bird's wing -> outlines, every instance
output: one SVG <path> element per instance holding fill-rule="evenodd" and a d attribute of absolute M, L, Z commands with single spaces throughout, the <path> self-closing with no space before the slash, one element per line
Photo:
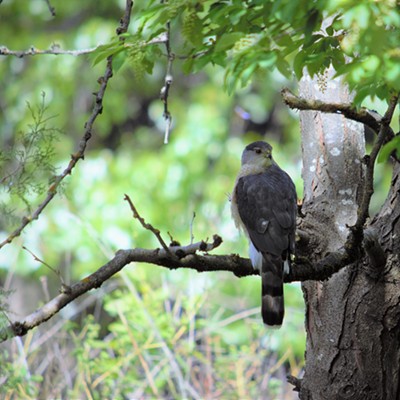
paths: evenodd
<path fill-rule="evenodd" d="M 294 184 L 288 175 L 276 165 L 272 165 L 265 173 L 244 176 L 239 179 L 236 186 L 236 198 L 239 214 L 242 221 L 248 232 L 249 237 L 258 251 L 265 252 L 278 256 L 288 252 L 293 253 L 294 249 L 294 234 L 296 219 L 296 194 Z"/>

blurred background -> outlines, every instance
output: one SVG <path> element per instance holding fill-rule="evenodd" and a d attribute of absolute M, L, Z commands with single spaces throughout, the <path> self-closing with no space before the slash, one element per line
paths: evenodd
<path fill-rule="evenodd" d="M 129 65 L 118 71 L 110 81 L 104 99 L 104 111 L 96 121 L 85 157 L 63 183 L 62 189 L 38 220 L 25 229 L 22 235 L 0 250 L 1 324 L 21 319 L 59 293 L 60 279 L 51 269 L 58 269 L 66 283 L 72 283 L 95 271 L 122 248 L 155 248 L 160 244 L 133 219 L 128 204 L 123 200 L 125 192 L 130 196 L 142 217 L 159 229 L 167 242 L 169 235 L 182 244 L 208 239 L 215 233 L 223 237 L 223 243 L 214 253 L 247 255 L 247 240 L 236 229 L 231 219 L 229 199 L 244 146 L 255 140 L 265 140 L 272 144 L 276 161 L 295 181 L 299 199 L 302 195 L 301 168 L 301 148 L 298 115 L 283 104 L 279 92 L 285 85 L 295 90 L 295 82 L 288 81 L 275 71 L 255 78 L 251 84 L 229 96 L 223 88 L 224 69 L 208 67 L 194 75 L 184 75 L 179 57 L 173 63 L 173 80 L 168 101 L 173 123 L 168 144 L 164 144 L 164 106 L 159 97 L 166 73 L 166 56 L 160 56 L 151 75 L 139 76 Z M 100 288 L 79 298 L 50 320 L 21 338 L 14 338 L 0 345 L 0 393 L 2 398 L 83 398 L 104 399 L 190 398 L 253 399 L 264 393 L 264 398 L 296 399 L 284 377 L 301 373 L 305 345 L 303 300 L 300 285 L 295 283 L 285 285 L 286 317 L 280 331 L 266 331 L 260 317 L 260 278 L 255 276 L 238 279 L 230 273 L 199 273 L 188 270 L 171 271 L 149 264 L 131 264 Z M 105 61 L 94 65 L 90 56 L 40 55 L 21 58 L 10 56 L 0 57 L 0 183 L 0 242 L 43 200 L 52 177 L 66 167 L 84 132 L 84 124 L 91 112 L 98 79 L 104 72 Z M 111 41 L 124 9 L 125 1 L 54 2 L 57 17 L 52 17 L 46 1 L 15 2 L 5 0 L 0 5 L 0 44 L 12 50 L 47 49 L 52 46 L 81 50 Z M 390 176 L 383 172 L 377 174 L 382 189 L 375 198 L 377 206 L 384 197 Z M 179 29 L 172 27 L 172 51 L 179 55 Z M 133 10 L 131 32 L 138 25 Z"/>

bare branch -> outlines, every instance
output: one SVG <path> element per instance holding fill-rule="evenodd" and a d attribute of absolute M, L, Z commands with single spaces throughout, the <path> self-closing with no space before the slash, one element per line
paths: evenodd
<path fill-rule="evenodd" d="M 41 213 L 56 195 L 58 187 L 65 177 L 71 174 L 73 169 L 80 159 L 83 159 L 87 144 L 91 137 L 93 125 L 97 117 L 102 113 L 103 107 L 103 99 L 109 79 L 113 76 L 112 67 L 112 57 L 108 57 L 106 68 L 104 75 L 98 79 L 100 87 L 97 93 L 95 93 L 95 102 L 93 110 L 89 118 L 85 124 L 85 129 L 84 134 L 78 146 L 78 149 L 76 153 L 71 155 L 71 159 L 68 165 L 60 175 L 56 176 L 53 182 L 49 187 L 47 191 L 47 196 L 31 215 L 24 216 L 19 227 L 15 230 L 4 240 L 0 244 L 0 249 L 20 235 L 27 225 L 28 225 L 34 220 L 38 219 Z M 121 20 L 119 28 L 116 30 L 120 33 L 127 32 L 131 11 L 133 4 L 132 0 L 127 0 L 125 12 L 124 16 Z"/>
<path fill-rule="evenodd" d="M 132 262 L 141 262 L 156 265 L 170 269 L 188 268 L 200 272 L 228 271 L 240 278 L 246 276 L 258 274 L 253 268 L 249 259 L 241 257 L 235 254 L 227 255 L 211 255 L 207 253 L 218 247 L 223 241 L 218 235 L 214 235 L 212 243 L 203 241 L 183 246 L 172 245 L 166 249 L 162 248 L 149 250 L 140 248 L 125 250 L 119 250 L 112 259 L 93 273 L 71 286 L 61 288 L 61 293 L 21 321 L 11 322 L 8 327 L 0 330 L 0 342 L 15 336 L 23 336 L 30 330 L 38 326 L 48 320 L 56 314 L 64 307 L 83 294 L 93 289 L 98 288 L 106 281 Z M 290 273 L 284 277 L 285 282 L 328 279 L 332 274 L 354 261 L 351 254 L 344 251 L 340 253 L 332 253 L 314 265 L 310 264 L 307 260 L 299 260 L 297 264 L 292 265 Z M 197 254 L 202 251 L 203 255 Z"/>
<path fill-rule="evenodd" d="M 128 201 L 130 207 L 133 213 L 133 217 L 138 220 L 145 229 L 149 230 L 154 234 L 161 245 L 167 252 L 171 252 L 161 236 L 160 231 L 152 226 L 150 223 L 146 223 L 143 217 L 141 217 L 133 203 L 130 198 L 126 193 L 124 199 L 124 200 Z"/>
<path fill-rule="evenodd" d="M 51 5 L 50 0 L 45 0 L 45 1 L 52 16 L 55 17 L 56 15 L 55 8 Z"/>
<path fill-rule="evenodd" d="M 284 88 L 281 92 L 284 101 L 291 109 L 306 110 L 313 110 L 328 113 L 343 114 L 346 118 L 365 124 L 376 132 L 379 131 L 382 118 L 379 114 L 364 107 L 357 109 L 351 104 L 347 103 L 329 103 L 319 100 L 311 100 L 302 98 L 295 95 L 288 89 Z"/>
<path fill-rule="evenodd" d="M 27 252 L 31 254 L 35 261 L 36 261 L 42 264 L 48 268 L 54 273 L 58 276 L 62 285 L 65 285 L 63 278 L 59 269 L 56 269 L 51 266 L 47 263 L 42 260 L 38 257 L 30 250 L 27 247 L 23 246 L 22 245 L 22 249 L 26 250 Z"/>
<path fill-rule="evenodd" d="M 4 46 L 0 46 L 0 55 L 5 56 L 14 56 L 20 58 L 27 56 L 46 55 L 66 55 L 79 56 L 89 54 L 95 51 L 97 47 L 87 49 L 77 50 L 62 50 L 58 44 L 54 44 L 48 49 L 42 50 L 36 48 L 36 47 L 32 46 L 27 50 L 11 50 Z"/>
<path fill-rule="evenodd" d="M 167 67 L 165 79 L 165 83 L 160 92 L 160 98 L 164 104 L 164 110 L 163 115 L 166 122 L 164 139 L 164 143 L 167 144 L 169 139 L 169 135 L 171 127 L 172 121 L 172 117 L 170 112 L 168 108 L 168 99 L 170 87 L 173 81 L 172 70 L 172 65 L 175 58 L 174 52 L 172 54 L 170 43 L 170 22 L 168 21 L 166 26 L 167 28 L 165 40 L 164 42 L 166 47 L 167 55 Z"/>
<path fill-rule="evenodd" d="M 90 54 L 96 51 L 100 47 L 98 46 L 92 48 L 76 50 L 63 50 L 57 43 L 53 43 L 49 48 L 44 50 L 38 49 L 33 46 L 26 50 L 12 50 L 4 46 L 0 46 L 0 56 L 14 56 L 20 58 L 27 56 L 50 55 L 61 55 L 80 56 Z M 162 44 L 166 43 L 167 39 L 167 35 L 164 31 L 163 33 L 145 43 L 145 45 Z"/>
<path fill-rule="evenodd" d="M 92 289 L 98 288 L 107 280 L 131 262 L 144 262 L 162 266 L 170 269 L 185 268 L 190 268 L 200 272 L 217 271 L 221 270 L 230 271 L 239 276 L 245 276 L 255 273 L 248 260 L 239 257 L 235 255 L 228 256 L 208 255 L 208 254 L 201 256 L 195 253 L 198 251 L 205 253 L 217 247 L 222 243 L 222 239 L 215 234 L 214 241 L 210 243 L 202 242 L 195 243 L 187 246 L 172 246 L 168 250 L 162 249 L 149 250 L 145 249 L 119 250 L 116 254 L 114 258 L 87 277 L 81 280 L 68 288 L 68 291 L 64 291 L 21 321 L 11 323 L 7 328 L 0 330 L 0 342 L 14 336 L 23 336 L 30 330 L 46 321 L 56 314 L 64 307 L 78 297 Z"/>
<path fill-rule="evenodd" d="M 196 215 L 195 211 L 193 211 L 192 219 L 190 225 L 190 243 L 192 244 L 194 240 L 193 228 L 194 222 Z"/>

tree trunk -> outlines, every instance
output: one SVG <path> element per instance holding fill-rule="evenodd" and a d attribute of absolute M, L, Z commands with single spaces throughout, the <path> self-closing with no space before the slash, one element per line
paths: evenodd
<path fill-rule="evenodd" d="M 306 320 L 305 325 L 307 336 L 305 373 L 301 384 L 300 399 L 314 400 L 329 399 L 381 399 L 393 400 L 400 399 L 400 243 L 400 165 L 395 164 L 392 183 L 388 197 L 380 212 L 371 222 L 365 235 L 365 248 L 369 249 L 355 264 L 349 265 L 324 282 L 310 281 L 302 284 L 306 306 Z M 304 110 L 301 115 L 303 154 L 304 201 L 302 211 L 305 215 L 299 227 L 311 237 L 308 244 L 299 249 L 301 253 L 314 261 L 343 246 L 350 226 L 357 220 L 357 204 L 362 194 L 364 171 L 363 159 L 365 146 L 362 126 L 341 116 Z M 323 94 L 315 81 L 307 77 L 301 83 L 301 95 L 306 98 L 340 102 L 351 102 L 347 88 L 337 80 L 327 80 Z M 386 256 L 386 260 L 377 242 L 382 246 Z"/>

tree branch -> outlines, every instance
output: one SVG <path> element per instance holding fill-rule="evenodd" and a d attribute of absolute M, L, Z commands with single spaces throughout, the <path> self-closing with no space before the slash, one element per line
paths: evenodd
<path fill-rule="evenodd" d="M 113 76 L 112 67 L 112 57 L 108 57 L 106 68 L 104 75 L 98 79 L 100 87 L 97 93 L 95 93 L 96 98 L 92 113 L 85 124 L 84 134 L 78 146 L 78 149 L 76 153 L 71 155 L 71 159 L 68 165 L 60 175 L 56 176 L 54 181 L 49 187 L 47 191 L 47 196 L 31 215 L 24 216 L 19 227 L 12 232 L 7 238 L 0 243 L 0 249 L 20 235 L 27 225 L 28 225 L 34 220 L 38 219 L 41 213 L 56 195 L 58 187 L 65 177 L 71 174 L 73 169 L 80 159 L 83 159 L 87 144 L 91 137 L 93 125 L 97 117 L 102 113 L 103 107 L 103 99 L 109 79 Z M 126 32 L 129 26 L 131 10 L 133 5 L 132 0 L 126 0 L 126 7 L 124 16 L 121 20 L 117 32 L 119 34 Z"/>
<path fill-rule="evenodd" d="M 166 248 L 148 249 L 137 249 L 119 250 L 113 258 L 93 273 L 71 286 L 61 285 L 60 294 L 22 320 L 10 323 L 8 327 L 0 329 L 0 343 L 12 337 L 25 335 L 28 331 L 50 319 L 64 307 L 83 294 L 100 286 L 130 263 L 139 262 L 161 266 L 173 270 L 183 268 L 193 269 L 198 272 L 209 272 L 224 271 L 232 273 L 239 278 L 259 274 L 253 268 L 249 259 L 241 257 L 235 254 L 227 255 L 211 255 L 207 253 L 221 245 L 222 240 L 218 235 L 214 235 L 212 242 L 201 241 L 184 246 L 172 245 Z M 355 260 L 353 252 L 344 251 L 331 253 L 314 265 L 305 259 L 300 259 L 292 266 L 289 274 L 284 276 L 284 282 L 315 280 L 325 280 L 341 269 Z M 153 231 L 154 227 L 149 228 L 147 223 L 143 220 L 142 226 Z M 202 251 L 203 255 L 197 254 Z"/>
<path fill-rule="evenodd" d="M 235 255 L 226 256 L 216 255 L 197 255 L 198 251 L 206 253 L 217 247 L 222 243 L 222 239 L 215 234 L 212 243 L 202 241 L 185 246 L 171 246 L 166 250 L 162 248 L 153 250 L 143 249 L 120 250 L 116 253 L 115 257 L 90 275 L 69 287 L 64 287 L 61 293 L 21 321 L 13 322 L 7 327 L 0 330 L 0 342 L 4 341 L 13 336 L 23 336 L 30 330 L 48 320 L 68 304 L 83 294 L 93 289 L 97 288 L 131 262 L 144 262 L 165 267 L 169 269 L 188 268 L 201 272 L 218 271 L 229 271 L 238 276 L 246 276 L 256 273 L 248 260 Z"/>
<path fill-rule="evenodd" d="M 132 262 L 139 262 L 161 266 L 171 270 L 186 268 L 201 272 L 210 272 L 223 271 L 230 272 L 239 278 L 259 274 L 252 266 L 250 260 L 234 254 L 228 255 L 211 255 L 207 253 L 221 245 L 222 240 L 218 235 L 214 235 L 212 243 L 203 241 L 183 246 L 174 245 L 167 248 L 147 249 L 136 248 L 136 249 L 119 250 L 113 258 L 93 273 L 71 286 L 61 286 L 60 294 L 26 317 L 21 321 L 12 322 L 5 328 L 0 329 L 0 343 L 14 336 L 23 336 L 30 330 L 38 326 L 51 318 L 67 305 L 83 294 L 93 289 L 98 288 L 106 281 Z M 285 282 L 313 280 L 325 280 L 351 262 L 350 256 L 345 252 L 340 253 L 332 253 L 314 265 L 305 260 L 299 260 L 297 264 L 292 265 L 290 273 L 283 278 Z M 203 255 L 197 254 L 202 251 Z"/>
<path fill-rule="evenodd" d="M 302 98 L 295 95 L 287 88 L 283 88 L 281 92 L 284 102 L 292 109 L 321 111 L 319 112 L 340 114 L 344 115 L 346 118 L 365 124 L 376 132 L 379 132 L 382 118 L 379 114 L 364 107 L 357 109 L 351 104 L 347 103 L 329 103 L 319 100 L 311 100 Z"/>

